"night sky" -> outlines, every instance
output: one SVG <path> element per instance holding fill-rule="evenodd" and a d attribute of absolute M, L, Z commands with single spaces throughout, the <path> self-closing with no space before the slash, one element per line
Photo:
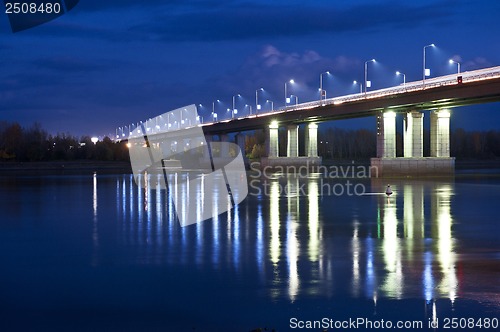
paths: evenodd
<path fill-rule="evenodd" d="M 0 53 L 2 61 L 0 75 L 0 120 L 16 121 L 27 127 L 36 121 L 51 133 L 66 132 L 76 135 L 102 135 L 115 132 L 116 127 L 146 119 L 188 104 L 204 104 L 203 115 L 208 117 L 214 100 L 220 99 L 222 103 L 217 105 L 217 111 L 223 118 L 226 108 L 231 106 L 232 96 L 239 93 L 237 108 L 241 109 L 245 103 L 255 105 L 255 90 L 262 87 L 266 90 L 259 98 L 273 100 L 276 108 L 284 103 L 284 83 L 292 78 L 298 83 L 290 88 L 290 93 L 298 96 L 300 102 L 318 99 L 319 74 L 329 70 L 333 75 L 324 77 L 324 87 L 329 97 L 352 93 L 360 89 L 352 85 L 353 80 L 363 81 L 365 61 L 375 57 L 378 63 L 369 65 L 369 76 L 375 89 L 401 84 L 403 77 L 394 75 L 397 70 L 405 73 L 407 81 L 422 79 L 422 46 L 435 42 L 437 48 L 427 49 L 427 61 L 432 77 L 456 72 L 457 66 L 447 62 L 451 58 L 461 62 L 462 71 L 500 65 L 500 0 L 466 0 L 376 1 L 370 0 L 326 1 L 236 1 L 232 0 L 184 1 L 81 0 L 75 8 L 53 21 L 28 30 L 12 33 L 6 14 L 0 14 Z M 469 130 L 500 129 L 500 103 L 460 108 L 453 111 L 451 125 Z M 336 122 L 337 127 L 357 125 L 375 130 L 374 119 Z"/>

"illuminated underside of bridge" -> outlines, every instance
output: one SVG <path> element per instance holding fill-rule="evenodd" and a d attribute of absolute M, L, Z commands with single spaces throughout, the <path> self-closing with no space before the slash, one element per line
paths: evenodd
<path fill-rule="evenodd" d="M 438 110 L 483 103 L 496 102 L 500 101 L 500 67 L 496 67 L 497 76 L 491 78 L 487 77 L 474 80 L 466 81 L 464 72 L 462 85 L 458 83 L 455 75 L 445 76 L 449 79 L 437 86 L 432 84 L 432 80 L 427 80 L 426 88 L 422 90 L 422 81 L 407 84 L 403 87 L 380 90 L 367 93 L 365 97 L 363 93 L 345 97 L 341 97 L 297 105 L 286 109 L 281 109 L 271 113 L 267 113 L 207 124 L 203 126 L 204 132 L 208 134 L 215 134 L 235 132 L 265 128 L 271 121 L 275 120 L 282 124 L 300 124 L 310 122 L 321 122 L 371 116 L 375 116 L 384 111 L 392 111 L 402 113 L 410 111 Z M 389 91 L 396 89 L 396 94 Z"/>

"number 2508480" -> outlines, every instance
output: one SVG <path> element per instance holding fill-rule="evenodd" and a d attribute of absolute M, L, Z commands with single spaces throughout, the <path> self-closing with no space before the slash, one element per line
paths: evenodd
<path fill-rule="evenodd" d="M 57 3 L 43 2 L 38 4 L 36 3 L 21 2 L 23 3 L 15 2 L 6 2 L 5 5 L 5 13 L 8 14 L 57 14 L 61 12 L 61 4 L 56 2 Z"/>

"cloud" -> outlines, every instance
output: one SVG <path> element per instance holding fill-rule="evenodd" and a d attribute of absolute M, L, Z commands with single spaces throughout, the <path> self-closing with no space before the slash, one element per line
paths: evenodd
<path fill-rule="evenodd" d="M 474 70 L 484 68 L 488 68 L 493 66 L 492 62 L 483 57 L 476 57 L 471 60 L 468 60 L 463 63 L 462 67 L 464 71 L 467 70 Z"/>
<path fill-rule="evenodd" d="M 205 84 L 211 86 L 213 91 L 217 91 L 222 95 L 230 95 L 234 93 L 246 93 L 251 92 L 260 87 L 264 87 L 269 94 L 275 96 L 282 96 L 284 83 L 293 78 L 296 82 L 295 91 L 301 91 L 301 97 L 312 98 L 317 92 L 319 81 L 319 74 L 328 71 L 337 78 L 348 75 L 350 80 L 353 71 L 360 67 L 361 62 L 357 59 L 350 58 L 345 56 L 339 56 L 332 58 L 324 56 L 313 50 L 306 50 L 302 52 L 285 52 L 272 45 L 266 45 L 258 52 L 248 57 L 237 69 L 220 76 L 210 78 Z"/>

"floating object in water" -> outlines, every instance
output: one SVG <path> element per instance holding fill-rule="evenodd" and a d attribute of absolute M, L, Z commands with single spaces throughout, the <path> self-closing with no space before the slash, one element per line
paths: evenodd
<path fill-rule="evenodd" d="M 386 192 L 385 192 L 387 196 L 389 196 L 393 194 L 393 192 L 390 185 L 388 185 L 386 189 Z"/>

